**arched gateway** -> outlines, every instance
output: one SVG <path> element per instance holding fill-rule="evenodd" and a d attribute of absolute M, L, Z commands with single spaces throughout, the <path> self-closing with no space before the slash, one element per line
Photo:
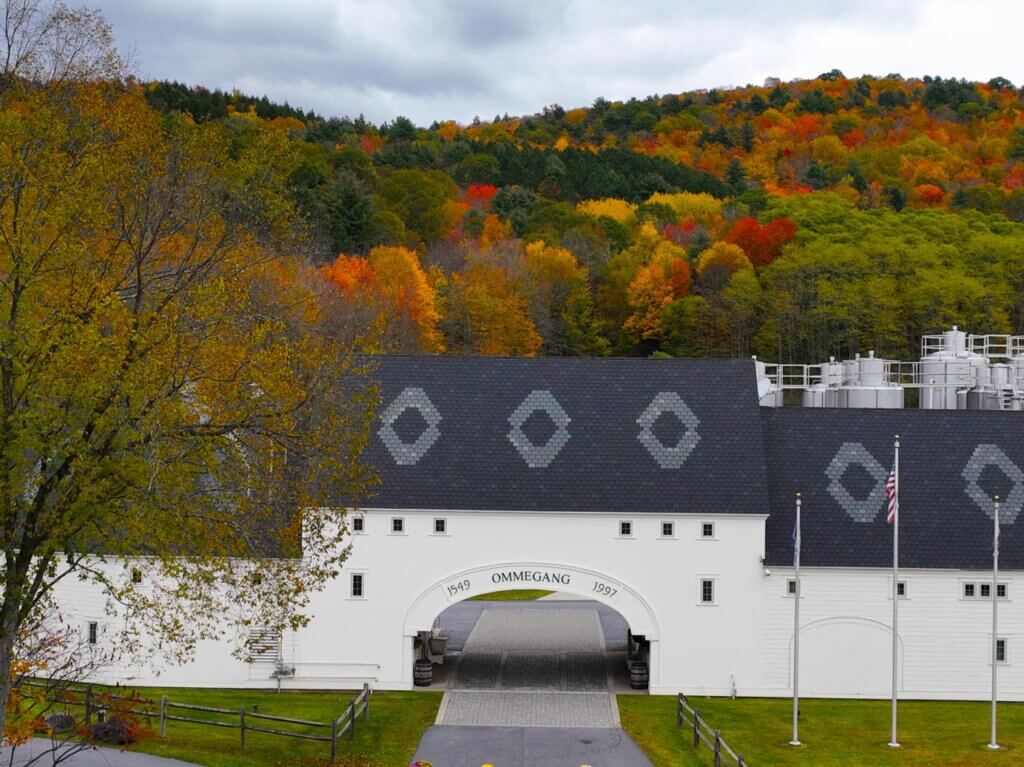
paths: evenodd
<path fill-rule="evenodd" d="M 414 636 L 420 631 L 429 630 L 437 615 L 452 603 L 487 593 L 511 589 L 539 589 L 555 591 L 601 602 L 615 609 L 627 621 L 633 634 L 642 636 L 655 642 L 658 638 L 657 620 L 650 606 L 642 596 L 619 580 L 595 571 L 574 566 L 532 562 L 510 562 L 462 570 L 434 583 L 414 600 L 406 617 L 404 632 L 405 636 Z"/>
<path fill-rule="evenodd" d="M 445 608 L 457 602 L 492 592 L 513 589 L 537 589 L 554 591 L 600 602 L 617 611 L 627 623 L 633 635 L 642 637 L 650 642 L 650 663 L 653 675 L 657 673 L 658 631 L 656 616 L 645 599 L 632 588 L 613 577 L 583 567 L 537 562 L 507 562 L 499 564 L 476 567 L 454 573 L 434 583 L 415 598 L 406 616 L 403 633 L 408 639 L 430 629 L 436 618 Z M 411 680 L 412 667 L 410 662 L 406 671 Z"/>

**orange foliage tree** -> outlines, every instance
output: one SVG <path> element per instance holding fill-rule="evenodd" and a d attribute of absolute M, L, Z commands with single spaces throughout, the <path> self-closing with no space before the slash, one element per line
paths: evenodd
<path fill-rule="evenodd" d="M 686 259 L 686 249 L 668 242 L 662 242 L 656 248 L 649 263 L 640 267 L 629 287 L 627 296 L 632 313 L 626 321 L 626 327 L 644 340 L 659 339 L 665 336 L 664 313 L 670 303 L 690 293 L 692 278 L 690 266 Z"/>
<path fill-rule="evenodd" d="M 371 306 L 377 313 L 376 320 L 384 327 L 387 347 L 435 353 L 443 351 L 442 339 L 438 327 L 439 316 L 435 291 L 428 279 L 415 252 L 403 247 L 391 246 L 379 246 L 371 250 L 367 258 L 341 255 L 323 270 L 326 278 L 340 289 L 345 297 Z"/>

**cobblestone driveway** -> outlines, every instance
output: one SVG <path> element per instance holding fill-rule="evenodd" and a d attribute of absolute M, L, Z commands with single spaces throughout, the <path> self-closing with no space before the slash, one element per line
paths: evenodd
<path fill-rule="evenodd" d="M 578 767 L 587 763 L 600 767 L 651 767 L 651 762 L 618 725 L 618 712 L 612 692 L 622 681 L 609 682 L 609 675 L 615 676 L 624 670 L 625 624 L 617 613 L 594 602 L 579 601 L 570 603 L 533 602 L 514 607 L 506 603 L 462 602 L 442 614 L 442 625 L 449 636 L 449 647 L 460 653 L 448 685 L 437 725 L 425 731 L 415 757 L 442 767 L 477 767 L 485 762 L 500 767 Z"/>
<path fill-rule="evenodd" d="M 439 717 L 439 724 L 544 727 L 616 727 L 618 723 L 617 708 L 608 686 L 605 655 L 605 639 L 597 610 L 585 607 L 568 607 L 544 610 L 512 607 L 490 607 L 480 615 L 464 644 Z"/>

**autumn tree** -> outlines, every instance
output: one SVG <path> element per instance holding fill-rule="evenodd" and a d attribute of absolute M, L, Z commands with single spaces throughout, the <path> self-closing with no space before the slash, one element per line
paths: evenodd
<path fill-rule="evenodd" d="M 788 217 L 779 217 L 764 225 L 751 217 L 743 217 L 736 221 L 725 238 L 725 241 L 740 246 L 753 264 L 762 266 L 770 263 L 781 254 L 783 247 L 796 237 L 796 224 Z"/>
<path fill-rule="evenodd" d="M 442 340 L 437 327 L 439 318 L 434 288 L 430 283 L 415 252 L 403 247 L 378 246 L 372 249 L 366 258 L 341 255 L 324 269 L 325 276 L 338 287 L 344 297 L 365 306 L 373 316 L 373 321 L 382 331 L 382 350 L 390 352 L 421 352 L 436 353 L 443 350 Z"/>
<path fill-rule="evenodd" d="M 607 344 L 600 334 L 595 319 L 586 271 L 569 250 L 534 242 L 525 247 L 524 262 L 529 293 L 531 315 L 543 342 L 541 352 L 546 355 L 600 355 L 606 350 Z"/>
<path fill-rule="evenodd" d="M 521 281 L 514 278 L 505 267 L 496 260 L 492 251 L 472 256 L 462 271 L 454 273 L 446 280 L 443 289 L 444 310 L 441 325 L 448 347 L 455 352 L 502 356 L 533 356 L 538 353 L 543 343 L 530 316 L 528 299 Z"/>
<path fill-rule="evenodd" d="M 3 4 L 2 33 L 0 46 L 0 95 L 15 86 L 18 81 L 25 81 L 54 88 L 67 83 L 89 81 L 118 81 L 129 72 L 128 60 L 116 49 L 112 28 L 99 11 L 40 0 L 5 0 Z"/>
<path fill-rule="evenodd" d="M 686 249 L 668 242 L 661 242 L 655 249 L 649 262 L 639 268 L 629 287 L 628 300 L 632 312 L 625 325 L 643 340 L 659 340 L 667 334 L 664 325 L 665 311 L 671 302 L 682 298 L 690 292 L 692 279 Z"/>
<path fill-rule="evenodd" d="M 133 652 L 160 651 L 181 660 L 204 638 L 236 637 L 236 626 L 291 627 L 301 625 L 308 595 L 337 573 L 344 554 L 341 512 L 300 516 L 297 510 L 358 497 L 367 480 L 356 459 L 367 437 L 372 399 L 352 342 L 325 331 L 325 315 L 299 277 L 299 265 L 279 254 L 289 243 L 295 216 L 284 185 L 290 171 L 287 135 L 261 130 L 243 145 L 234 144 L 220 124 L 158 116 L 137 94 L 99 84 L 41 87 L 14 82 L 0 96 L 0 522 L 3 527 L 0 620 L 0 726 L 6 722 L 16 639 L 64 578 L 90 579 L 127 619 L 122 644 Z M 140 586 L 134 580 L 102 555 L 129 559 L 144 575 Z"/>

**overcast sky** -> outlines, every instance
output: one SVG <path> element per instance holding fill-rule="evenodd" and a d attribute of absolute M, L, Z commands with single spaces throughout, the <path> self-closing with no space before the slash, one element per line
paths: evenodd
<path fill-rule="evenodd" d="M 936 74 L 983 80 L 999 75 L 1024 84 L 1021 32 L 1024 27 L 1024 2 L 995 0 L 856 0 L 772 0 L 688 2 L 677 0 L 218 0 L 75 0 L 106 12 L 123 47 L 133 49 L 139 76 L 246 91 L 333 116 L 362 114 L 377 123 L 404 114 L 423 126 L 441 119 L 490 119 L 496 114 L 530 114 L 555 101 L 567 107 L 591 104 L 597 96 L 618 99 L 699 88 L 762 83 L 765 77 L 808 78 L 837 67 L 848 75 L 900 73 L 909 76 Z"/>

